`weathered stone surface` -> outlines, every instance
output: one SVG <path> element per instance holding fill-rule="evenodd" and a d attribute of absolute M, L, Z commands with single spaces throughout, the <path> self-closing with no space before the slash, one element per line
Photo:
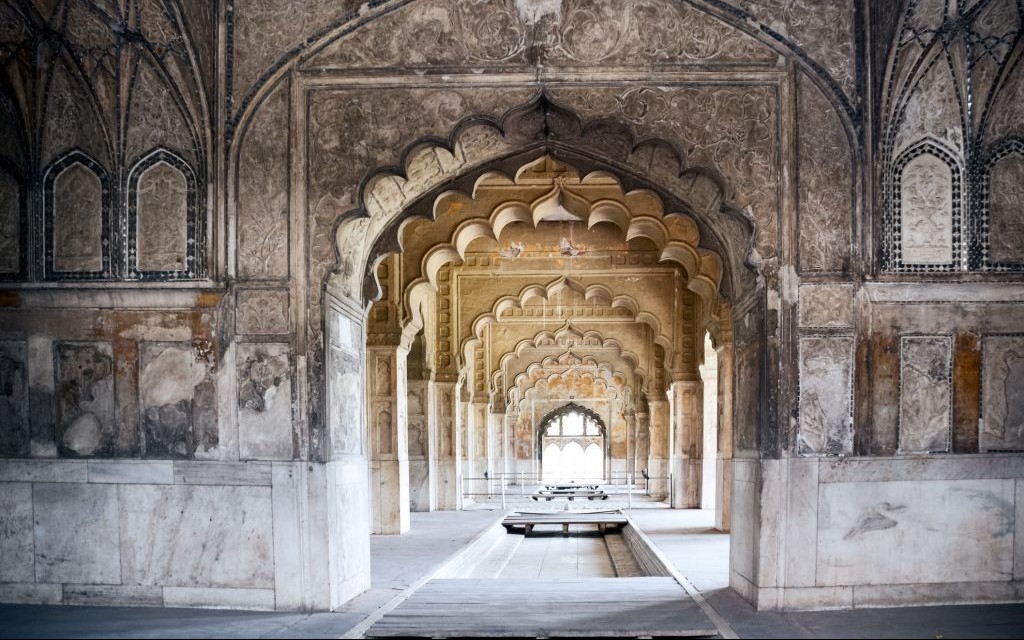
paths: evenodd
<path fill-rule="evenodd" d="M 172 461 L 146 461 L 128 460 L 106 461 L 93 460 L 88 462 L 88 475 L 90 483 L 131 484 L 171 484 L 174 480 Z"/>
<path fill-rule="evenodd" d="M 998 449 L 1024 450 L 1024 394 L 1020 394 L 1019 385 L 1024 376 L 1024 336 L 1009 336 L 984 336 L 982 350 L 982 415 L 983 421 L 979 444 L 982 451 Z"/>
<path fill-rule="evenodd" d="M 1014 492 L 1012 480 L 962 480 L 952 481 L 863 482 L 824 484 L 820 490 L 817 578 L 818 585 L 896 584 L 964 581 L 1009 580 L 1013 570 Z"/>
<path fill-rule="evenodd" d="M 799 321 L 801 327 L 823 328 L 842 327 L 852 327 L 853 321 L 853 285 L 802 285 L 799 289 Z"/>
<path fill-rule="evenodd" d="M 990 212 L 989 233 L 989 262 L 1004 262 L 1015 263 L 1024 262 L 1024 156 L 1015 153 L 1004 156 L 992 167 L 989 189 Z"/>
<path fill-rule="evenodd" d="M 288 334 L 290 326 L 290 311 L 289 292 L 285 290 L 255 289 L 238 291 L 238 305 L 236 315 L 236 325 L 238 333 L 250 335 L 263 335 Z"/>
<path fill-rule="evenodd" d="M 164 606 L 163 590 L 161 587 L 149 586 L 78 585 L 67 584 L 63 588 L 63 604 L 81 606 Z"/>
<path fill-rule="evenodd" d="M 943 57 L 935 57 L 930 68 L 921 79 L 908 102 L 894 141 L 894 155 L 898 155 L 904 150 L 924 139 L 929 138 L 940 141 L 955 151 L 963 151 L 963 130 L 959 102 L 953 82 L 952 74 Z"/>
<path fill-rule="evenodd" d="M 27 346 L 24 341 L 0 341 L 0 456 L 9 457 L 29 456 L 30 448 L 29 400 L 28 385 L 28 361 Z"/>
<path fill-rule="evenodd" d="M 138 179 L 136 212 L 138 223 L 137 267 L 141 271 L 181 271 L 186 270 L 188 206 L 188 185 L 185 177 L 180 170 L 163 161 L 144 171 Z"/>
<path fill-rule="evenodd" d="M 119 584 L 121 580 L 121 558 L 118 519 L 118 490 L 116 486 L 85 484 L 42 483 L 33 486 L 35 557 L 35 578 L 41 582 L 96 584 Z"/>
<path fill-rule="evenodd" d="M 900 183 L 900 217 L 902 248 L 902 262 L 906 264 L 947 264 L 954 260 L 953 227 L 953 177 L 951 168 L 945 161 L 928 152 L 912 159 L 903 170 Z"/>
<path fill-rule="evenodd" d="M 138 64 L 131 92 L 126 138 L 127 160 L 132 163 L 141 156 L 158 147 L 165 147 L 177 153 L 191 163 L 195 161 L 194 147 L 189 138 L 187 120 L 176 103 L 173 90 L 167 85 L 148 60 L 142 59 Z"/>
<path fill-rule="evenodd" d="M 955 336 L 953 368 L 953 451 L 957 453 L 977 453 L 979 448 L 982 372 L 981 340 L 979 335 L 972 333 L 960 333 Z"/>
<path fill-rule="evenodd" d="M 77 79 L 78 75 L 63 62 L 59 60 L 52 67 L 46 110 L 47 116 L 43 130 L 43 145 L 41 161 L 43 165 L 47 165 L 73 148 L 80 148 L 103 164 L 108 156 L 99 114 L 95 110 L 87 91 Z"/>
<path fill-rule="evenodd" d="M 53 186 L 53 270 L 60 272 L 97 272 L 102 270 L 104 249 L 102 243 L 103 192 L 100 178 L 82 163 L 75 163 L 63 171 L 56 179 Z"/>
<path fill-rule="evenodd" d="M 799 343 L 800 413 L 799 452 L 806 454 L 847 454 L 852 452 L 851 395 L 854 338 L 838 336 L 834 337 L 813 337 L 801 338 Z"/>
<path fill-rule="evenodd" d="M 355 321 L 332 309 L 330 319 L 330 351 L 328 355 L 328 379 L 332 385 L 327 412 L 331 453 L 337 454 L 366 454 L 366 434 L 363 418 L 363 405 L 365 397 L 362 346 L 362 329 Z"/>
<path fill-rule="evenodd" d="M 237 268 L 240 277 L 255 278 L 287 277 L 288 273 L 289 186 L 288 173 L 289 149 L 288 122 L 288 83 L 283 82 L 263 101 L 243 137 L 238 163 L 237 224 Z"/>
<path fill-rule="evenodd" d="M 167 587 L 163 589 L 164 597 L 164 606 L 171 607 L 212 607 L 243 610 L 259 610 L 268 611 L 274 609 L 275 601 L 275 593 L 273 589 Z"/>
<path fill-rule="evenodd" d="M 237 485 L 271 486 L 271 463 L 253 462 L 244 462 L 238 463 L 206 461 L 202 462 L 196 462 L 174 461 L 174 484 L 185 484 L 222 485 L 228 486 Z"/>
<path fill-rule="evenodd" d="M 448 0 L 409 4 L 349 36 L 336 40 L 306 62 L 310 68 L 466 66 L 479 67 L 519 67 L 541 64 L 556 66 L 600 63 L 623 66 L 747 61 L 773 64 L 777 57 L 750 37 L 688 4 L 651 0 L 581 2 L 572 0 L 548 5 L 538 4 L 531 6 L 511 0 L 492 0 L 471 4 Z"/>
<path fill-rule="evenodd" d="M 825 4 L 809 0 L 741 0 L 735 3 L 751 13 L 765 24 L 803 49 L 810 57 L 827 70 L 842 90 L 851 96 L 854 92 L 855 86 L 854 54 L 856 46 L 855 37 L 854 4 L 853 0 L 841 0 Z"/>
<path fill-rule="evenodd" d="M 290 346 L 274 344 L 244 344 L 239 347 L 237 366 L 239 396 L 238 401 L 239 449 L 242 459 L 290 459 L 293 454 L 292 399 L 291 370 L 289 362 Z"/>
<path fill-rule="evenodd" d="M 120 487 L 121 502 L 119 516 L 110 515 L 115 525 L 119 520 L 122 530 L 134 532 L 132 536 L 121 541 L 125 585 L 269 588 L 273 586 L 272 518 L 270 487 L 241 487 L 124 485 Z"/>
<path fill-rule="evenodd" d="M 846 271 L 849 267 L 852 201 L 852 165 L 847 138 L 835 109 L 806 77 L 801 76 L 799 84 L 799 214 L 800 268 L 804 271 Z"/>
<path fill-rule="evenodd" d="M 112 346 L 108 343 L 81 343 L 64 342 L 56 344 L 57 360 L 57 396 L 58 442 L 62 453 L 82 456 L 101 455 L 114 452 L 117 427 L 114 418 L 114 390 Z"/>
<path fill-rule="evenodd" d="M 952 339 L 947 336 L 904 336 L 901 341 L 901 371 L 899 449 L 901 453 L 944 452 L 949 450 L 952 401 L 951 369 Z"/>
<path fill-rule="evenodd" d="M 87 463 L 83 461 L 60 460 L 24 460 L 9 459 L 0 461 L 0 482 L 62 482 L 83 483 L 88 482 L 88 474 Z"/>
<path fill-rule="evenodd" d="M 26 248 L 22 246 L 20 234 L 22 225 L 21 216 L 22 201 L 20 186 L 15 180 L 13 176 L 0 166 L 0 274 L 17 274 L 20 270 L 20 255 Z"/>
<path fill-rule="evenodd" d="M 0 565 L 0 582 L 33 582 L 35 578 L 35 571 L 33 562 L 34 554 L 32 485 L 28 483 L 3 484 L 0 494 L 0 558 L 4 558 Z"/>
<path fill-rule="evenodd" d="M 195 451 L 193 424 L 193 403 L 195 386 L 201 382 L 205 374 L 202 365 L 196 361 L 190 345 L 181 343 L 145 343 L 141 349 L 140 396 L 146 455 L 152 457 L 188 457 Z"/>

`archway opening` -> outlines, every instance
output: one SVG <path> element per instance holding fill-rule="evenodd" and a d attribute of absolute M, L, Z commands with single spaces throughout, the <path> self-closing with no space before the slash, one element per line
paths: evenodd
<path fill-rule="evenodd" d="M 607 481 L 606 466 L 606 429 L 599 417 L 589 414 L 577 406 L 571 404 L 545 418 L 540 427 L 540 461 L 542 482 L 553 483 L 602 483 Z"/>

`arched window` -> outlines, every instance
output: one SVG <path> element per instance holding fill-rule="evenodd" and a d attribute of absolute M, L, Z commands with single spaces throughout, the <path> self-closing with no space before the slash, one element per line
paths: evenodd
<path fill-rule="evenodd" d="M 607 443 L 605 426 L 597 414 L 578 405 L 571 403 L 545 416 L 540 426 L 539 434 L 541 457 L 542 478 L 544 482 L 601 482 L 606 479 L 605 466 Z"/>

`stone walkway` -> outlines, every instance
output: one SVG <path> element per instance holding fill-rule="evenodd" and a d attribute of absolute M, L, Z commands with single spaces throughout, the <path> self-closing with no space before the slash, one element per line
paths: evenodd
<path fill-rule="evenodd" d="M 0 638 L 97 637 L 126 638 L 243 638 L 337 638 L 348 632 L 410 585 L 429 575 L 502 515 L 499 511 L 412 513 L 412 532 L 402 536 L 373 536 L 372 589 L 350 603 L 340 612 L 303 614 L 227 611 L 223 610 L 0 605 Z M 972 605 L 790 613 L 757 612 L 727 587 L 728 537 L 712 529 L 710 512 L 657 509 L 646 503 L 630 515 L 740 637 L 777 638 L 856 638 L 897 637 L 1018 638 L 1024 636 L 1024 605 Z"/>

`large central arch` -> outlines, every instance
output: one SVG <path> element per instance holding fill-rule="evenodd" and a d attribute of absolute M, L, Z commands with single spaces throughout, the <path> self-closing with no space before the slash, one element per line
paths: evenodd
<path fill-rule="evenodd" d="M 612 175 L 626 193 L 641 188 L 659 197 L 666 210 L 679 211 L 695 224 L 700 248 L 719 259 L 722 273 L 717 306 L 709 315 L 707 327 L 725 352 L 721 369 L 726 397 L 732 399 L 722 423 L 733 426 L 737 448 L 756 455 L 760 423 L 767 415 L 758 411 L 769 391 L 763 371 L 768 332 L 764 322 L 768 302 L 764 256 L 775 256 L 775 228 L 756 227 L 751 207 L 773 206 L 772 201 L 737 193 L 733 183 L 752 184 L 750 175 L 731 176 L 714 166 L 688 164 L 683 144 L 655 136 L 638 134 L 630 124 L 613 117 L 585 118 L 542 92 L 499 117 L 477 116 L 462 119 L 446 137 L 430 137 L 410 142 L 401 155 L 401 166 L 375 169 L 360 181 L 357 208 L 331 213 L 323 199 L 317 204 L 316 225 L 331 228 L 330 234 L 312 233 L 311 282 L 322 280 L 324 296 L 310 288 L 311 428 L 322 428 L 327 457 L 337 462 L 347 508 L 368 509 L 368 488 L 354 480 L 367 468 L 369 420 L 360 385 L 368 365 L 362 350 L 366 310 L 383 292 L 377 269 L 387 255 L 401 251 L 401 229 L 410 218 L 436 216 L 434 204 L 443 193 L 459 190 L 470 194 L 482 176 L 499 172 L 509 175 L 539 157 L 547 156 L 578 168 L 582 174 Z M 457 366 L 434 373 L 438 385 L 431 395 L 439 399 L 431 408 L 443 434 L 439 450 L 450 453 L 449 477 L 457 476 L 459 441 L 456 398 Z M 671 402 L 651 402 L 650 413 L 687 410 L 699 412 L 699 378 L 689 383 L 684 377 L 665 382 L 665 389 L 652 389 L 654 394 L 668 394 Z M 343 584 L 360 585 L 362 547 L 358 544 L 340 550 Z M 756 521 L 757 498 L 745 494 L 737 503 L 747 510 L 744 521 Z M 754 539 L 743 540 L 742 556 L 755 556 Z M 318 369 L 324 371 L 322 388 L 316 385 Z M 778 221 L 778 211 L 759 218 Z M 319 341 L 321 317 L 326 339 Z M 732 388 L 743 388 L 743 394 L 729 394 Z M 486 415 L 470 416 L 469 420 L 486 420 Z M 749 563 L 734 553 L 733 562 Z M 743 162 L 733 158 L 733 170 Z"/>

